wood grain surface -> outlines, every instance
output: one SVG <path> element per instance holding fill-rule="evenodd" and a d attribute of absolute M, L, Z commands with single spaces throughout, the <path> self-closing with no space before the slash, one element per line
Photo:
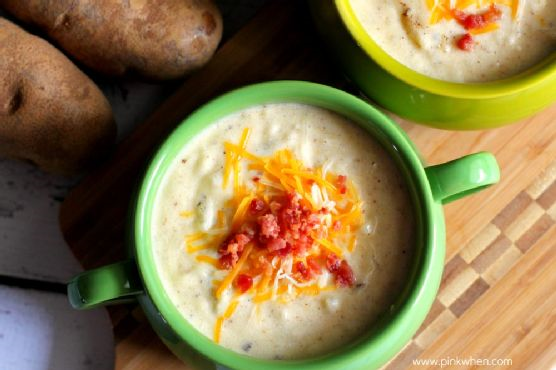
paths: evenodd
<path fill-rule="evenodd" d="M 413 339 L 387 367 L 392 369 L 405 368 L 415 359 L 474 358 L 511 358 L 517 368 L 546 368 L 556 364 L 556 105 L 533 117 L 504 128 L 489 131 L 455 132 L 432 129 L 395 118 L 414 141 L 428 163 L 435 164 L 477 151 L 486 150 L 496 154 L 503 175 L 500 184 L 471 197 L 449 204 L 445 209 L 448 236 L 447 243 L 446 270 L 438 297 L 426 321 Z M 275 0 L 221 48 L 205 68 L 192 77 L 125 141 L 118 148 L 112 160 L 87 178 L 69 194 L 61 209 L 60 222 L 66 241 L 85 268 L 92 268 L 123 258 L 124 230 L 127 209 L 131 193 L 154 149 L 185 116 L 201 104 L 225 91 L 254 82 L 283 79 L 297 79 L 321 82 L 356 93 L 329 59 L 323 46 L 313 32 L 308 12 L 294 0 Z M 117 345 L 116 369 L 176 369 L 185 367 L 164 348 L 146 322 L 140 309 L 132 305 L 110 308 Z"/>

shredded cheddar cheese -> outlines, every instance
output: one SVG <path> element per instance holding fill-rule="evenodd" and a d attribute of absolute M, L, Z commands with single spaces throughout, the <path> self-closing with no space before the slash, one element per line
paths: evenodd
<path fill-rule="evenodd" d="M 512 2 L 511 0 L 512 17 L 515 19 L 517 17 L 519 9 L 519 0 L 514 0 Z M 506 3 L 505 5 L 507 5 Z"/>
<path fill-rule="evenodd" d="M 267 157 L 257 156 L 246 149 L 251 130 L 245 128 L 237 145 L 228 141 L 224 143 L 225 152 L 222 187 L 227 190 L 231 177 L 233 194 L 222 209 L 218 210 L 213 229 L 185 236 L 186 251 L 194 254 L 198 262 L 207 263 L 227 273 L 222 279 L 212 281 L 216 300 L 222 300 L 225 292 L 231 289 L 234 295 L 222 315 L 217 318 L 214 329 L 214 341 L 219 342 L 224 321 L 231 317 L 239 304 L 242 295 L 251 295 L 253 303 L 257 305 L 270 300 L 285 303 L 301 295 L 314 296 L 344 286 L 352 286 L 356 278 L 344 257 L 355 251 L 357 239 L 356 235 L 363 219 L 363 205 L 354 184 L 345 176 L 337 175 L 322 167 L 308 168 L 287 149 L 282 149 Z M 197 253 L 206 250 L 218 251 L 219 258 Z M 245 182 L 245 170 L 253 172 L 252 181 Z M 327 279 L 317 279 L 323 274 Z"/>
<path fill-rule="evenodd" d="M 191 234 L 187 236 L 186 236 L 185 240 L 188 244 L 189 243 L 200 240 L 206 237 L 207 234 L 203 232 L 199 232 L 197 233 Z"/>
<path fill-rule="evenodd" d="M 204 255 L 200 255 L 196 256 L 196 261 L 208 263 L 216 267 L 218 267 L 219 264 L 217 259 L 216 258 Z"/>
<path fill-rule="evenodd" d="M 217 218 L 216 227 L 219 228 L 224 227 L 226 223 L 224 211 L 220 210 L 218 210 L 217 214 Z"/>
<path fill-rule="evenodd" d="M 435 13 L 440 13 L 440 17 L 445 17 L 449 20 L 453 19 L 453 10 L 464 11 L 474 5 L 475 9 L 480 9 L 494 5 L 499 5 L 509 7 L 512 11 L 512 16 L 515 18 L 520 5 L 519 0 L 457 0 L 452 7 L 453 1 L 449 0 L 425 0 L 428 10 L 431 11 L 431 16 Z"/>
<path fill-rule="evenodd" d="M 357 241 L 355 235 L 352 235 L 350 239 L 348 247 L 348 251 L 351 253 L 355 249 Z"/>
<path fill-rule="evenodd" d="M 187 252 L 191 253 L 207 249 L 211 248 L 214 245 L 210 244 L 206 244 L 196 245 L 198 246 L 188 244 L 187 247 Z"/>
<path fill-rule="evenodd" d="M 337 246 L 329 241 L 324 239 L 315 239 L 315 241 L 323 246 L 327 249 L 334 253 L 338 256 L 342 256 L 344 254 L 343 253 L 342 249 Z"/>
<path fill-rule="evenodd" d="M 472 35 L 476 35 L 480 34 L 487 33 L 497 30 L 500 26 L 499 25 L 495 23 L 491 23 L 481 28 L 469 30 L 469 33 Z"/>
<path fill-rule="evenodd" d="M 502 15 L 497 6 L 503 6 L 508 7 L 511 11 L 511 16 L 514 21 L 517 18 L 520 4 L 518 0 L 455 0 L 425 0 L 426 6 L 430 12 L 429 21 L 429 25 L 434 25 L 444 20 L 449 21 L 455 21 L 459 23 L 467 33 L 460 36 L 456 41 L 458 48 L 465 51 L 469 51 L 473 50 L 473 36 L 489 33 L 497 30 L 501 27 L 497 22 Z M 484 10 L 484 13 L 473 13 L 469 12 L 469 8 L 473 6 L 478 10 Z"/>
<path fill-rule="evenodd" d="M 252 195 L 246 195 L 239 203 L 239 205 L 233 217 L 232 222 L 232 231 L 236 231 L 243 224 L 247 210 L 248 207 L 250 203 L 254 198 L 254 196 Z"/>

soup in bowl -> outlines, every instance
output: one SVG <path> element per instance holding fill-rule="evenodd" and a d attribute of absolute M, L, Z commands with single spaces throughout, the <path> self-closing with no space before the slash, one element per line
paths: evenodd
<path fill-rule="evenodd" d="M 433 301 L 442 275 L 445 241 L 442 205 L 498 182 L 499 172 L 493 156 L 484 152 L 425 168 L 410 140 L 390 119 L 364 102 L 342 91 L 308 82 L 283 81 L 245 87 L 214 100 L 188 117 L 164 143 L 150 164 L 139 189 L 130 227 L 132 255 L 129 260 L 80 274 L 67 286 L 71 304 L 80 309 L 137 298 L 160 337 L 179 358 L 199 368 L 216 368 L 217 364 L 238 369 L 365 369 L 379 367 L 404 346 L 423 321 Z"/>
<path fill-rule="evenodd" d="M 412 261 L 414 234 L 413 207 L 403 179 L 392 159 L 374 139 L 344 117 L 323 108 L 297 103 L 274 103 L 248 108 L 223 118 L 206 129 L 190 144 L 185 147 L 167 173 L 155 204 L 153 223 L 153 245 L 156 262 L 166 291 L 180 312 L 198 330 L 222 345 L 239 353 L 266 359 L 299 359 L 325 354 L 361 336 L 384 310 L 394 303 L 407 279 Z"/>
<path fill-rule="evenodd" d="M 361 26 L 377 45 L 398 62 L 417 72 L 436 79 L 453 82 L 469 83 L 493 81 L 511 77 L 524 71 L 541 62 L 556 50 L 556 2 L 543 0 L 510 0 L 472 1 L 413 0 L 399 1 L 367 0 L 351 0 L 349 4 Z"/>
<path fill-rule="evenodd" d="M 529 116 L 547 107 L 556 100 L 556 18 L 555 3 L 543 0 L 473 1 L 415 0 L 403 1 L 353 0 L 338 0 L 331 2 L 310 1 L 314 19 L 318 29 L 349 78 L 356 83 L 363 93 L 393 112 L 403 117 L 438 128 L 466 130 L 497 127 Z"/>

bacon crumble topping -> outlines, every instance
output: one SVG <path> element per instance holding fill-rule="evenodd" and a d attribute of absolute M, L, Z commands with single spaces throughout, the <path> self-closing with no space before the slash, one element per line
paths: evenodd
<path fill-rule="evenodd" d="M 496 23 L 502 18 L 502 12 L 499 6 L 506 6 L 510 8 L 512 19 L 517 17 L 519 9 L 519 0 L 457 0 L 453 1 L 449 0 L 426 0 L 427 7 L 430 13 L 429 24 L 435 24 L 443 20 L 454 20 L 462 26 L 466 32 L 462 35 L 455 38 L 455 43 L 458 48 L 464 51 L 473 51 L 474 40 L 472 36 L 490 32 L 497 30 L 500 26 Z M 468 10 L 473 4 L 478 9 L 482 9 L 485 5 L 489 6 L 483 12 L 473 13 Z"/>
<path fill-rule="evenodd" d="M 244 129 L 239 144 L 225 142 L 226 160 L 224 169 L 223 188 L 227 187 L 229 176 L 233 178 L 234 196 L 228 201 L 226 209 L 219 210 L 214 231 L 202 232 L 186 236 L 187 252 L 192 253 L 217 249 L 216 258 L 207 254 L 196 254 L 196 261 L 209 263 L 224 274 L 223 280 L 215 280 L 215 296 L 219 301 L 225 292 L 231 289 L 232 298 L 224 313 L 217 320 L 214 332 L 214 340 L 219 343 L 221 328 L 225 320 L 232 316 L 242 296 L 247 294 L 256 305 L 267 300 L 290 301 L 300 295 L 317 295 L 324 291 L 353 287 L 356 281 L 355 275 L 345 256 L 353 251 L 356 245 L 356 234 L 362 223 L 362 203 L 352 182 L 344 175 L 336 175 L 322 167 L 316 168 L 307 168 L 286 149 L 279 150 L 269 157 L 259 157 L 245 150 L 251 129 Z M 256 174 L 249 177 L 252 181 L 248 184 L 241 183 L 240 173 L 244 167 Z M 227 223 L 226 214 L 234 214 Z M 206 241 L 200 245 L 192 245 L 200 241 Z"/>

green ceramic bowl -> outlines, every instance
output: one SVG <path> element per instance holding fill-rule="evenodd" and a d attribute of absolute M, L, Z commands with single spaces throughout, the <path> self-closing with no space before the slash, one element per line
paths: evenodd
<path fill-rule="evenodd" d="M 259 84 L 237 90 L 220 97 L 202 107 L 185 119 L 163 144 L 152 160 L 143 179 L 135 202 L 130 230 L 130 260 L 86 272 L 74 278 L 67 287 L 70 303 L 77 308 L 87 308 L 130 300 L 138 300 L 156 331 L 172 351 L 184 361 L 197 367 L 215 369 L 217 363 L 234 369 L 265 370 L 294 369 L 316 370 L 339 369 L 373 369 L 383 364 L 405 345 L 423 321 L 434 299 L 442 274 L 445 250 L 445 229 L 442 204 L 477 191 L 498 181 L 499 171 L 494 157 L 487 153 L 479 153 L 436 166 L 424 167 L 419 155 L 405 133 L 389 118 L 362 100 L 334 88 L 306 82 L 285 81 Z M 417 227 L 415 242 L 416 254 L 409 280 L 399 298 L 366 334 L 353 343 L 320 357 L 296 361 L 275 361 L 256 359 L 227 350 L 201 334 L 180 315 L 164 290 L 153 257 L 151 227 L 153 207 L 165 173 L 183 147 L 204 129 L 220 118 L 252 106 L 280 102 L 295 102 L 321 107 L 339 113 L 362 127 L 380 143 L 393 158 L 406 179 L 411 194 Z"/>
<path fill-rule="evenodd" d="M 431 78 L 411 70 L 394 59 L 378 46 L 365 31 L 355 15 L 349 0 L 309 0 L 311 9 L 318 31 L 329 46 L 348 78 L 356 84 L 364 94 L 389 110 L 403 117 L 431 126 L 444 129 L 467 130 L 491 128 L 511 123 L 534 114 L 556 101 L 556 51 L 542 62 L 519 74 L 507 79 L 484 83 L 472 83 L 464 84 L 443 81 Z"/>

